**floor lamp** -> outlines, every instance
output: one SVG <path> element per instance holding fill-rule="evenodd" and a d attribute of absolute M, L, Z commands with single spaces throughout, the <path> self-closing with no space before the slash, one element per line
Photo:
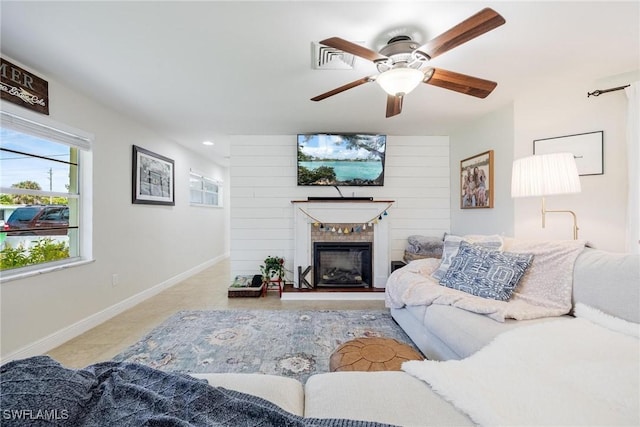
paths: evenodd
<path fill-rule="evenodd" d="M 545 196 L 579 193 L 581 189 L 579 177 L 573 153 L 554 153 L 552 154 L 535 155 L 515 160 L 513 164 L 511 193 L 512 197 L 542 197 L 542 227 L 545 228 L 545 217 L 547 213 L 570 213 L 573 217 L 573 238 L 577 241 L 578 235 L 577 216 L 572 210 L 547 210 L 545 204 Z"/>

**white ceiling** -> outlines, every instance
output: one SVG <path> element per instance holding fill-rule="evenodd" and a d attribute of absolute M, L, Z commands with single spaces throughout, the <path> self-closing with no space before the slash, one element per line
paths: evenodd
<path fill-rule="evenodd" d="M 398 135 L 429 135 L 448 134 L 459 124 L 511 103 L 519 93 L 557 77 L 578 73 L 583 77 L 597 79 L 640 69 L 640 2 L 564 2 L 392 1 L 376 2 L 290 1 L 110 2 L 1 1 L 1 52 L 38 71 L 43 77 L 60 81 L 152 127 L 172 139 L 223 164 L 228 164 L 230 134 L 292 134 L 317 131 L 377 132 Z M 430 65 L 499 82 L 495 92 L 483 100 L 424 84 L 405 98 L 402 115 L 385 119 L 386 94 L 374 83 L 369 83 L 317 103 L 309 98 L 377 71 L 372 63 L 357 58 L 354 70 L 313 70 L 311 43 L 333 36 L 360 42 L 375 50 L 391 35 L 402 33 L 402 27 L 425 42 L 489 5 L 506 18 L 506 24 L 432 60 Z M 203 140 L 215 141 L 215 147 L 203 147 Z"/>

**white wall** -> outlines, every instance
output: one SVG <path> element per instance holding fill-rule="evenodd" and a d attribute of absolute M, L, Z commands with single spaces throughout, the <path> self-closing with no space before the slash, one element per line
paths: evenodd
<path fill-rule="evenodd" d="M 454 133 L 450 136 L 451 156 L 451 187 L 452 191 L 451 208 L 451 232 L 458 235 L 471 234 L 499 234 L 513 237 L 514 225 L 514 213 L 513 202 L 510 195 L 511 166 L 513 158 L 514 128 L 513 104 L 484 116 L 479 120 L 463 125 Z M 460 161 L 490 150 L 494 150 L 494 207 L 478 209 L 460 209 L 461 184 L 460 173 Z"/>
<path fill-rule="evenodd" d="M 93 252 L 95 262 L 80 266 L 22 279 L 1 283 L 1 343 L 3 360 L 16 356 L 25 357 L 45 351 L 115 314 L 141 295 L 148 296 L 159 288 L 167 286 L 225 257 L 228 238 L 225 223 L 229 208 L 202 208 L 189 206 L 189 169 L 193 168 L 228 184 L 228 170 L 118 114 L 48 78 L 52 119 L 94 134 L 93 159 Z M 175 206 L 132 205 L 131 198 L 132 144 L 137 145 L 175 160 Z M 118 274 L 121 282 L 116 286 L 112 286 L 112 274 Z"/>
<path fill-rule="evenodd" d="M 296 277 L 291 273 L 286 274 L 288 280 L 297 279 L 297 267 L 292 266 L 293 250 L 293 211 L 292 200 L 305 200 L 309 196 L 340 196 L 333 187 L 297 187 L 296 182 L 296 135 L 278 135 L 274 136 L 234 136 L 231 141 L 231 274 L 259 274 L 259 266 L 268 255 L 284 256 L 287 270 L 296 271 Z M 341 187 L 344 196 L 371 196 L 379 200 L 395 200 L 394 204 L 382 221 L 390 221 L 391 260 L 401 260 L 405 250 L 407 236 L 414 234 L 441 236 L 450 228 L 449 138 L 440 136 L 387 136 L 385 182 L 383 187 Z"/>
<path fill-rule="evenodd" d="M 514 159 L 533 154 L 533 140 L 596 131 L 604 131 L 604 175 L 581 176 L 582 193 L 574 195 L 547 197 L 547 209 L 570 209 L 577 214 L 580 238 L 588 240 L 592 245 L 600 249 L 622 252 L 625 248 L 625 236 L 627 201 L 626 122 L 626 99 L 623 91 L 613 92 L 596 97 L 587 98 L 587 93 L 601 87 L 595 85 L 593 81 L 584 81 L 573 75 L 573 79 L 559 78 L 557 83 L 549 82 L 519 96 L 514 105 L 515 140 L 514 149 Z M 546 228 L 541 227 L 541 198 L 515 199 L 515 236 L 526 238 L 572 239 L 572 220 L 569 214 L 548 214 Z"/>
<path fill-rule="evenodd" d="M 568 214 L 548 214 L 546 228 L 541 227 L 541 198 L 512 199 L 510 193 L 512 159 L 533 155 L 533 140 L 594 131 L 604 130 L 604 175 L 581 176 L 582 193 L 575 195 L 547 197 L 547 209 L 573 209 L 578 216 L 579 236 L 597 248 L 620 252 L 624 251 L 627 202 L 626 121 L 626 98 L 622 91 L 609 93 L 596 98 L 586 96 L 587 92 L 603 86 L 574 76 L 570 79 L 558 77 L 558 83 L 548 82 L 532 85 L 530 91 L 519 94 L 513 105 L 491 113 L 477 121 L 464 125 L 451 136 L 451 182 L 452 194 L 459 194 L 460 184 L 458 173 L 460 160 L 491 149 L 495 151 L 495 190 L 494 209 L 461 210 L 457 198 L 451 197 L 451 231 L 456 234 L 479 233 L 495 233 L 529 239 L 572 239 L 572 217 Z"/>

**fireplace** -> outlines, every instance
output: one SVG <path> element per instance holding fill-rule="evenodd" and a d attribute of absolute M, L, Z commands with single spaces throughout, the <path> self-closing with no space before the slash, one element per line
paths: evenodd
<path fill-rule="evenodd" d="M 316 287 L 372 287 L 372 242 L 313 242 L 313 260 L 314 282 Z"/>
<path fill-rule="evenodd" d="M 364 200 L 350 201 L 346 198 L 338 201 L 292 201 L 294 209 L 294 244 L 293 265 L 297 274 L 294 281 L 294 288 L 307 288 L 307 283 L 312 286 L 316 285 L 314 265 L 314 243 L 319 242 L 344 243 L 358 243 L 367 242 L 371 244 L 370 277 L 366 282 L 370 289 L 384 290 L 389 273 L 389 264 L 390 240 L 389 221 L 380 218 L 382 212 L 391 207 L 392 200 L 378 200 L 368 201 Z M 325 292 L 299 293 L 288 293 L 286 295 L 307 296 L 311 299 L 323 295 L 333 295 L 330 287 L 320 288 Z M 346 294 L 364 296 L 370 292 L 360 292 L 364 285 L 356 285 L 361 287 L 351 286 L 354 292 L 336 292 L 342 295 Z M 334 288 L 342 287 L 335 284 Z M 303 274 L 306 270 L 308 275 Z"/>

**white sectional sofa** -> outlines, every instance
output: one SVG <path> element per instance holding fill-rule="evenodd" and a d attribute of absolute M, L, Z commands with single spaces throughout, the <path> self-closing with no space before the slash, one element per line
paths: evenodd
<path fill-rule="evenodd" d="M 337 372 L 313 375 L 304 385 L 294 379 L 258 374 L 199 374 L 194 376 L 207 379 L 210 384 L 233 389 L 262 397 L 295 414 L 315 418 L 343 418 L 373 421 L 405 426 L 469 426 L 478 424 L 465 413 L 443 398 L 424 382 L 405 372 Z M 478 351 L 499 335 L 509 330 L 559 319 L 572 319 L 571 314 L 541 319 L 496 321 L 486 316 L 448 305 L 432 304 L 427 306 L 404 306 L 391 309 L 393 316 L 426 355 L 437 360 L 461 359 Z M 570 274 L 573 283 L 572 304 L 582 303 L 636 326 L 640 321 L 640 259 L 637 255 L 617 254 L 588 248 L 581 251 Z M 411 272 L 411 263 L 393 274 L 401 275 L 404 268 Z"/>
<path fill-rule="evenodd" d="M 434 304 L 428 305 L 404 305 L 400 307 L 396 304 L 391 309 L 392 316 L 430 360 L 462 359 L 473 354 L 485 346 L 501 333 L 517 328 L 558 319 L 570 319 L 572 311 L 566 315 L 520 320 L 509 318 L 502 322 L 495 321 L 487 316 L 447 305 Z M 580 303 L 633 323 L 640 323 L 640 269 L 638 256 L 608 252 L 585 247 L 576 258 L 572 278 L 572 307 Z M 398 271 L 395 275 L 420 276 L 420 273 Z M 425 262 L 420 260 L 413 263 Z"/>
<path fill-rule="evenodd" d="M 370 421 L 405 426 L 474 426 L 467 416 L 461 413 L 451 404 L 441 398 L 422 381 L 401 371 L 384 371 L 382 372 L 336 372 L 312 375 L 304 385 L 295 379 L 272 375 L 252 374 L 192 374 L 196 377 L 206 379 L 212 386 L 219 386 L 261 397 L 294 414 L 311 418 L 340 418 Z"/>

